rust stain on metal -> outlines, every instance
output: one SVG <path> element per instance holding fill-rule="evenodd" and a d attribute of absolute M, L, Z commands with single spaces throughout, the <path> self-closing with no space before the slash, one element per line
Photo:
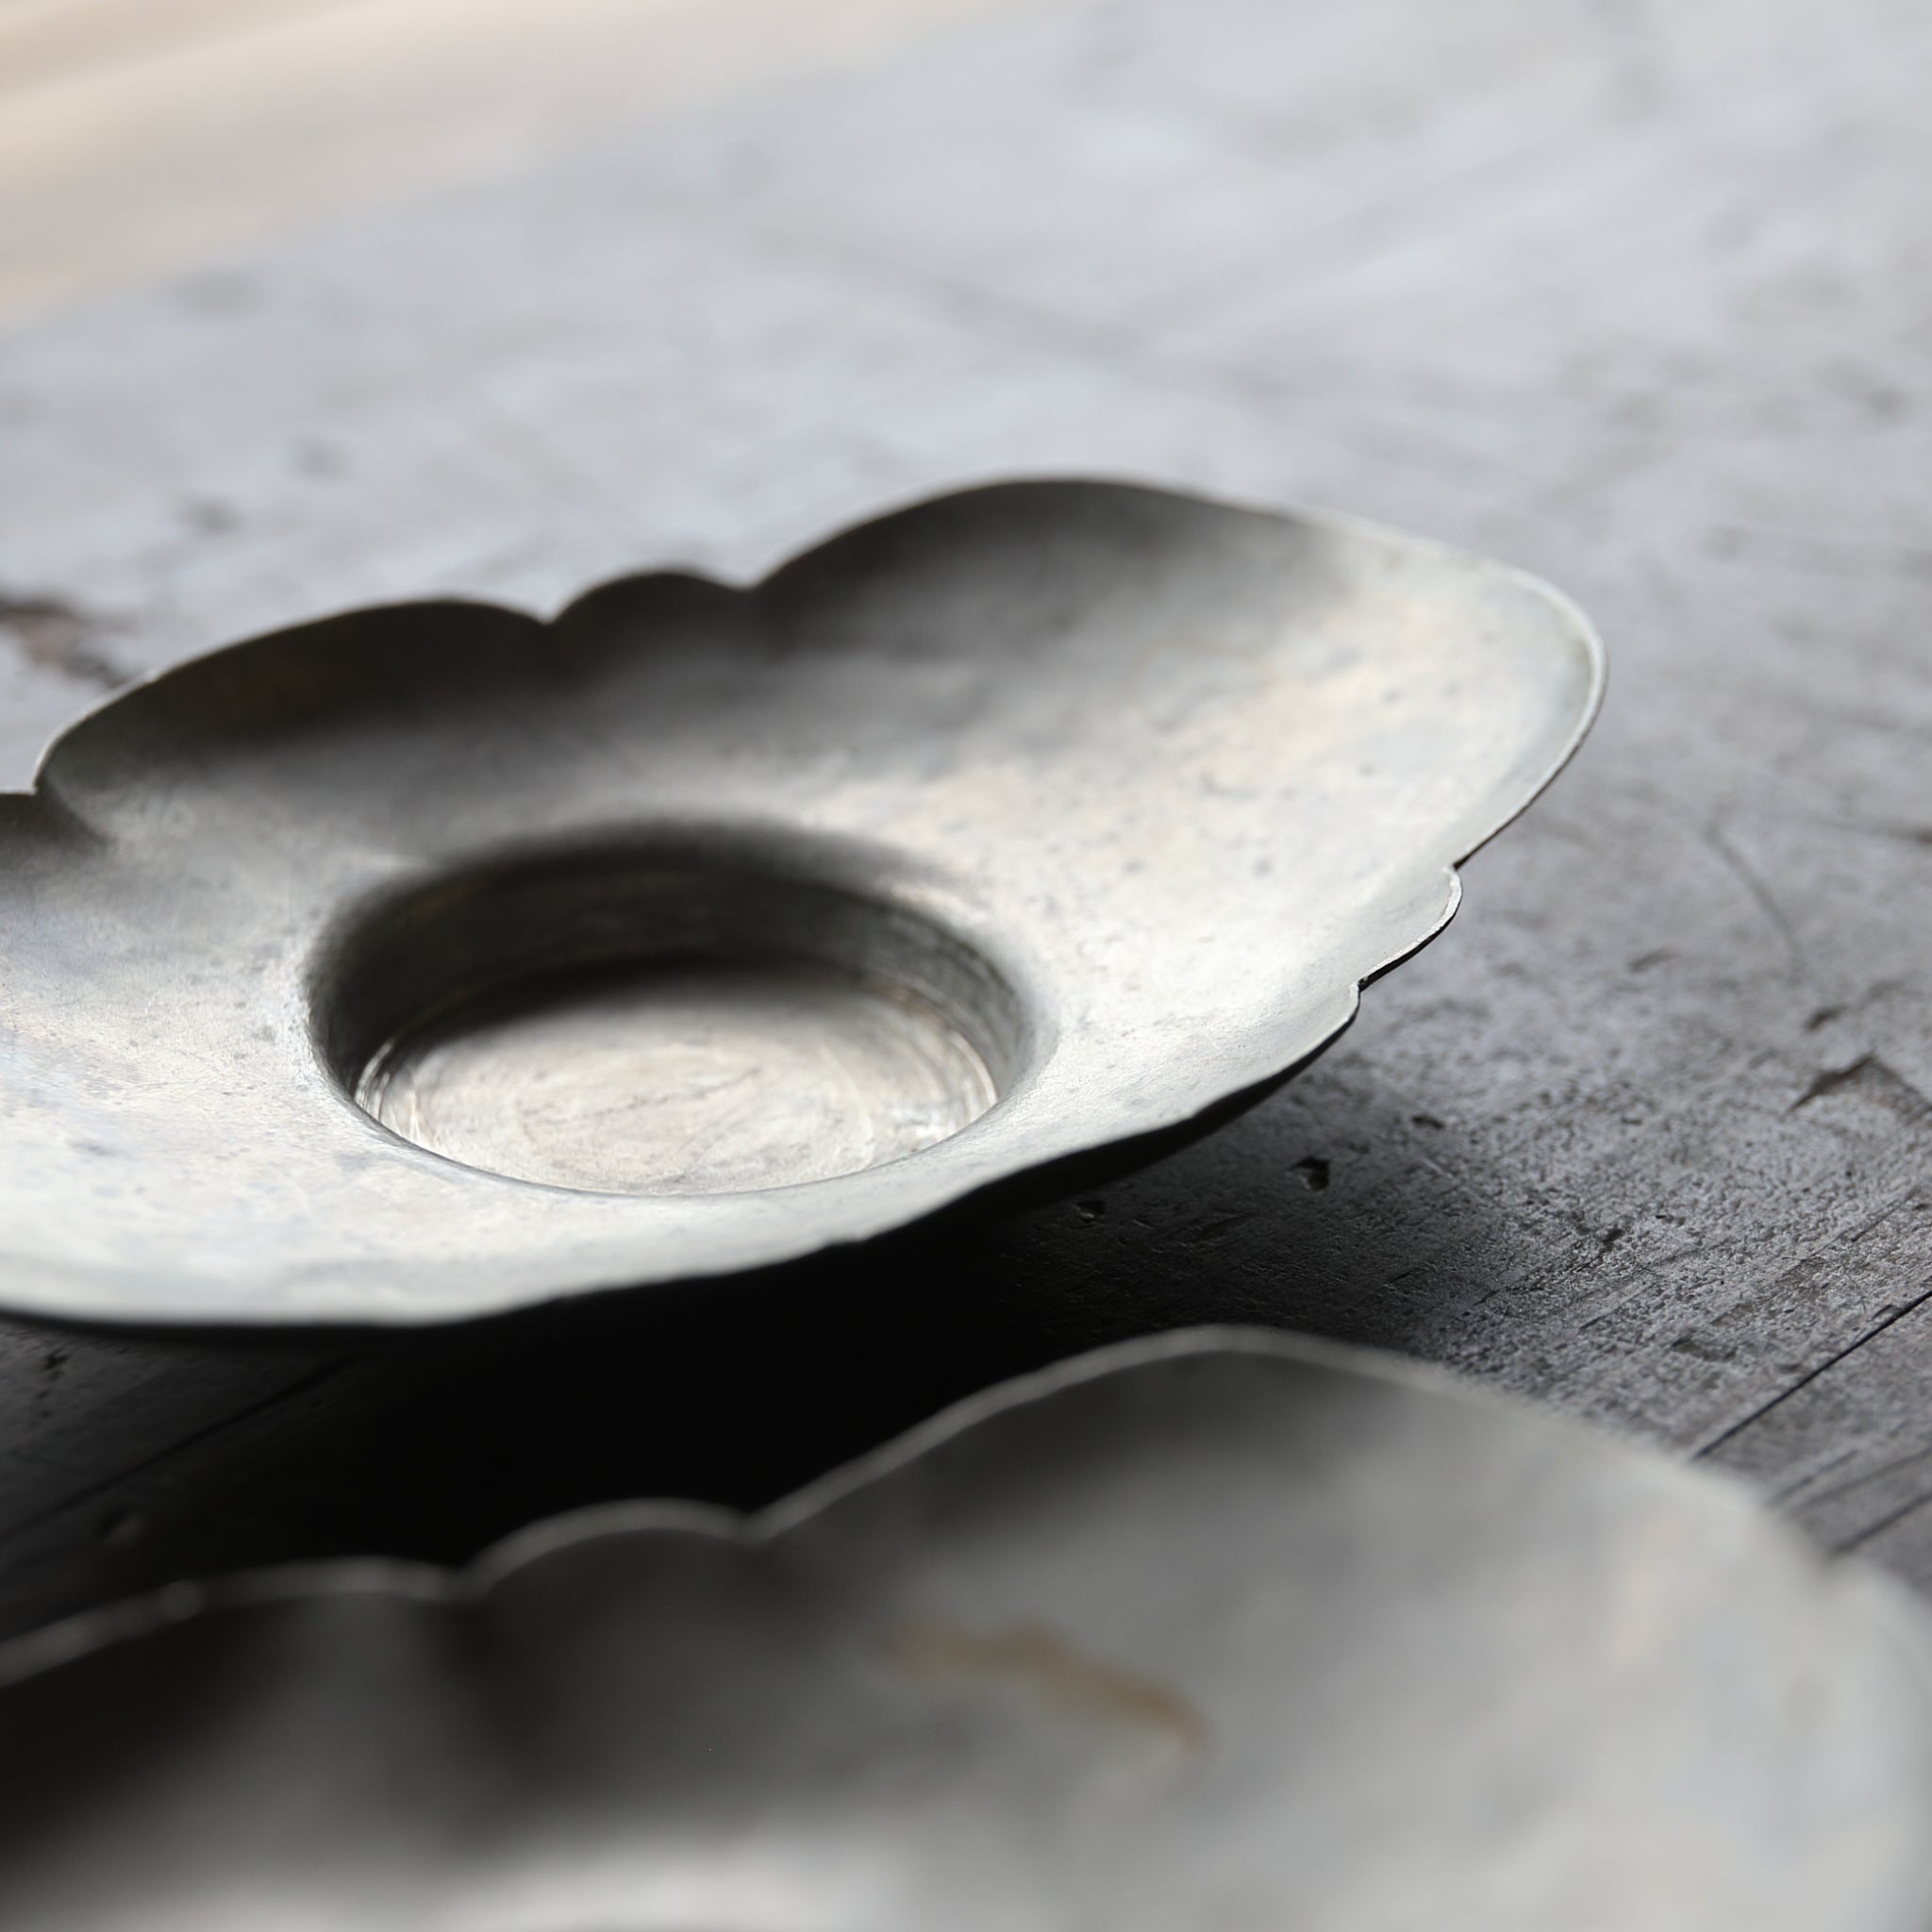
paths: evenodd
<path fill-rule="evenodd" d="M 892 1659 L 911 1674 L 927 1678 L 973 1678 L 1011 1683 L 1065 1710 L 1124 1722 L 1165 1734 L 1191 1754 L 1203 1750 L 1209 1740 L 1209 1727 L 1200 1712 L 1175 1690 L 1153 1678 L 1084 1652 L 1043 1624 L 1023 1623 L 981 1633 L 937 1620 L 922 1620 L 896 1631 L 888 1646 Z"/>

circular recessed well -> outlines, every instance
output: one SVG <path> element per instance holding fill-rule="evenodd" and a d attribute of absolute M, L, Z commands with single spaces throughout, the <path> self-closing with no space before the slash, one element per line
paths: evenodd
<path fill-rule="evenodd" d="M 619 1195 L 723 1193 L 789 1186 L 858 1173 L 934 1147 L 987 1113 L 1017 1074 L 1024 1030 L 1012 988 L 983 957 L 919 912 L 796 871 L 708 851 L 618 848 L 519 858 L 441 877 L 384 902 L 332 950 L 317 986 L 318 1034 L 334 1076 L 363 1110 L 403 1139 L 464 1165 L 522 1181 Z"/>

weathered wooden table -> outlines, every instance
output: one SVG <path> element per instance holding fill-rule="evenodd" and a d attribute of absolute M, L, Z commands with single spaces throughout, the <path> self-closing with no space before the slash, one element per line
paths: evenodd
<path fill-rule="evenodd" d="M 860 33 L 841 57 L 678 115 L 601 116 L 448 178 L 402 166 L 292 220 L 171 233 L 151 192 L 142 275 L 24 276 L 0 358 L 0 576 L 5 783 L 25 783 L 40 741 L 120 679 L 179 655 L 343 605 L 448 590 L 550 608 L 593 578 L 668 559 L 742 575 L 852 516 L 960 480 L 1038 470 L 1124 473 L 1255 499 L 1345 507 L 1510 558 L 1562 583 L 1595 615 L 1613 651 L 1612 697 L 1586 753 L 1528 818 L 1471 865 L 1458 924 L 1368 996 L 1354 1034 L 1258 1111 L 1137 1177 L 991 1227 L 916 1234 L 758 1280 L 606 1300 L 470 1329 L 387 1339 L 0 1331 L 0 1628 L 12 1629 L 183 1574 L 349 1550 L 456 1559 L 538 1513 L 636 1492 L 759 1500 L 997 1374 L 1124 1333 L 1210 1319 L 1282 1324 L 1425 1356 L 1747 1473 L 1823 1539 L 1932 1585 L 1932 13 L 1912 0 L 1115 1 L 974 8 L 906 38 Z"/>

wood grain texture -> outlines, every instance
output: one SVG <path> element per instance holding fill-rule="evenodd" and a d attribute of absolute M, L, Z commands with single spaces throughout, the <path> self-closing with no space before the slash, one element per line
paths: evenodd
<path fill-rule="evenodd" d="M 9 1628 L 181 1574 L 356 1548 L 454 1558 L 540 1511 L 640 1491 L 758 1501 L 992 1375 L 1141 1328 L 1234 1318 L 1307 1329 L 1424 1355 L 1747 1473 L 1823 1537 L 1932 1584 L 1932 258 L 1924 242 L 1932 16 L 1906 0 L 1296 4 L 1117 0 L 971 22 L 892 60 L 459 192 L 400 200 L 23 326 L 0 345 L 0 560 L 8 783 L 22 782 L 44 733 L 119 674 L 345 604 L 450 590 L 552 608 L 594 577 L 673 559 L 739 575 L 887 502 L 997 473 L 1075 469 L 1359 511 L 1510 558 L 1571 590 L 1610 642 L 1612 695 L 1592 742 L 1541 805 L 1468 869 L 1465 909 L 1445 938 L 1368 993 L 1354 1033 L 1256 1113 L 1131 1178 L 986 1228 L 930 1231 L 773 1276 L 383 1343 L 5 1333 L 0 1376 L 0 1618 Z"/>

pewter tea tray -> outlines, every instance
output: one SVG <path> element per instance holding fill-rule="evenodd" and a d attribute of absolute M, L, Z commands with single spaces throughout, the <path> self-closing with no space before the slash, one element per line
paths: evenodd
<path fill-rule="evenodd" d="M 0 1692 L 0 1921 L 12 1932 L 254 1932 L 839 1927 L 841 1932 L 1165 1932 L 1210 1926 L 1483 1932 L 1903 1932 L 1931 1924 L 1932 1702 L 1924 1614 L 1880 1576 L 1826 1562 L 1737 1487 L 1361 1351 L 1212 1333 L 1131 1344 L 977 1398 L 880 1455 L 749 1521 L 684 1505 L 620 1506 L 530 1531 L 458 1577 L 391 1564 L 341 1564 L 166 1596 L 57 1628 L 0 1657 L 21 1678 Z"/>
<path fill-rule="evenodd" d="M 595 590 L 552 623 L 461 603 L 360 611 L 214 653 L 115 699 L 53 747 L 34 792 L 0 808 L 0 924 L 8 1026 L 0 1070 L 1 1303 L 65 1315 L 146 1320 L 430 1322 L 589 1290 L 741 1270 L 881 1231 L 1057 1159 L 1178 1126 L 1282 1076 L 1347 1024 L 1362 982 L 1428 940 L 1456 905 L 1455 864 L 1524 806 L 1577 743 L 1600 691 L 1600 650 L 1571 605 L 1518 573 L 1362 525 L 1257 513 L 1141 489 L 1074 483 L 995 487 L 926 504 L 839 537 L 750 591 L 664 574 Z"/>

